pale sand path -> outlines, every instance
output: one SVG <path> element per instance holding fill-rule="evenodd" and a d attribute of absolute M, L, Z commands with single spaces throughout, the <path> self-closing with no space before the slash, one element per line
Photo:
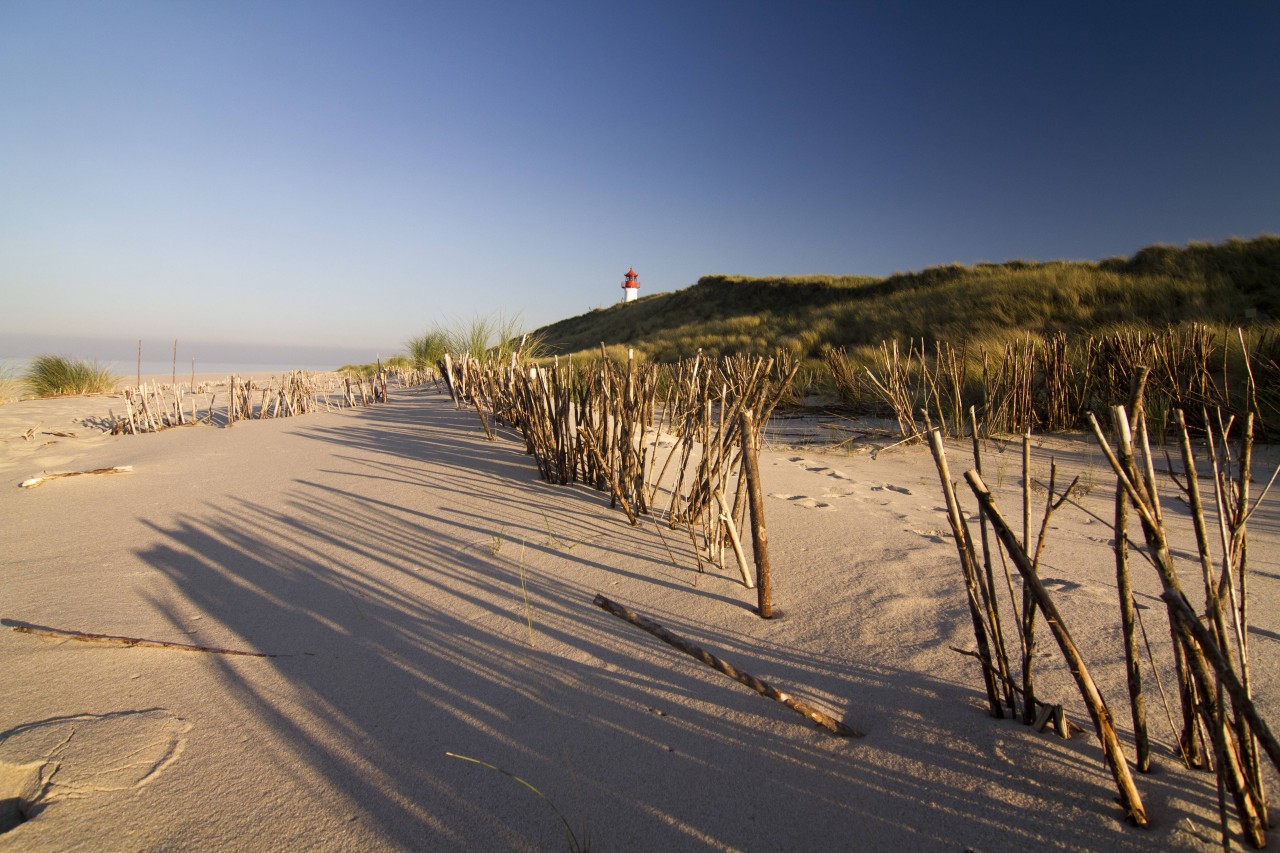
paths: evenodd
<path fill-rule="evenodd" d="M 953 548 L 928 452 L 916 447 L 871 458 L 773 450 L 763 458 L 770 531 L 779 620 L 759 620 L 734 568 L 697 575 L 688 541 L 647 521 L 636 530 L 593 489 L 544 485 L 517 441 L 485 442 L 472 411 L 458 412 L 436 393 L 399 391 L 385 407 L 143 436 L 63 438 L 32 451 L 11 433 L 31 413 L 0 406 L 0 617 L 70 629 L 275 653 L 279 658 L 246 658 L 62 641 L 0 630 L 0 762 L 56 770 L 38 816 L 0 837 L 0 850 L 304 849 L 564 849 L 563 830 L 546 804 L 508 778 L 444 754 L 473 755 L 527 779 L 557 803 L 577 832 L 603 850 L 837 850 L 1214 849 L 1213 783 L 1158 752 L 1160 773 L 1138 779 L 1154 828 L 1144 832 L 1124 825 L 1093 736 L 1064 741 L 986 716 L 976 665 L 945 647 L 973 645 Z M 1044 570 L 1127 735 L 1107 529 L 1063 509 Z M 863 740 L 839 740 L 590 605 L 599 591 L 867 732 Z M 1254 523 L 1254 659 L 1263 711 L 1276 721 L 1280 580 L 1277 513 L 1268 507 Z M 69 478 L 24 491 L 15 483 L 42 471 L 132 464 L 133 474 Z M 1043 694 L 1080 705 L 1043 627 L 1041 651 L 1059 672 L 1045 675 Z M 1150 571 L 1138 572 L 1154 642 L 1161 634 Z M 53 401 L 35 414 L 49 426 L 70 418 L 74 401 Z M 1155 695 L 1151 727 L 1162 744 L 1170 739 Z M 1009 450 L 1004 489 L 1016 487 L 1016 450 Z M 1109 515 L 1109 485 L 1087 498 Z M 522 591 L 522 573 L 532 608 L 533 648 Z M 952 471 L 959 477 L 969 458 L 956 448 Z"/>

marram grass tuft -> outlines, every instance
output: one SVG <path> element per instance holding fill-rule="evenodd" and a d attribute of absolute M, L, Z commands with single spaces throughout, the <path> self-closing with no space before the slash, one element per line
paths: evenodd
<path fill-rule="evenodd" d="M 95 361 L 46 354 L 34 358 L 22 378 L 33 395 L 40 398 L 89 394 L 109 393 L 115 389 L 118 378 Z"/>

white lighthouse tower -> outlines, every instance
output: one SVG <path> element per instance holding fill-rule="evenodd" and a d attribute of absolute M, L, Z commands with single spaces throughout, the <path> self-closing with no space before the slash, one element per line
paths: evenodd
<path fill-rule="evenodd" d="M 640 284 L 638 280 L 637 273 L 630 266 L 622 285 L 624 292 L 624 297 L 623 301 L 627 303 L 634 301 L 638 298 Z"/>

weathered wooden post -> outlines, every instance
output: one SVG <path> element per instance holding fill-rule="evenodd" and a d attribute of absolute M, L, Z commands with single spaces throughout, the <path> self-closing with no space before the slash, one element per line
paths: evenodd
<path fill-rule="evenodd" d="M 769 619 L 773 617 L 773 607 L 771 597 L 771 576 L 757 450 L 755 443 L 756 433 L 751 412 L 744 408 L 740 414 L 743 464 L 746 476 L 752 532 L 753 550 L 757 571 L 758 613 L 762 618 Z"/>

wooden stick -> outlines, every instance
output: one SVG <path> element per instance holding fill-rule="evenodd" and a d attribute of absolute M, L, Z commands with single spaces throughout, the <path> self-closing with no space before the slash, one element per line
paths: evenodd
<path fill-rule="evenodd" d="M 1024 642 L 1024 654 L 1022 662 L 1022 681 L 1024 695 L 1028 700 L 1023 709 L 1023 723 L 1029 724 L 1033 723 L 1035 703 L 1034 698 L 1035 623 L 1036 607 L 1034 596 L 1025 584 L 1023 589 L 1022 630 Z M 1022 466 L 1023 476 L 1022 505 L 1023 535 L 1022 546 L 1024 551 L 1030 553 L 1030 514 L 1031 492 L 1030 451 L 1030 431 L 1022 435 Z"/>
<path fill-rule="evenodd" d="M 1070 739 L 1071 732 L 1087 733 L 1086 729 L 1064 717 L 1061 724 L 1055 719 L 1055 731 L 1062 739 Z M 948 646 L 949 650 L 965 656 L 973 658 L 986 668 L 990 666 L 975 650 L 965 649 L 954 646 Z M 1061 709 L 1062 705 L 1051 705 L 1040 700 L 1036 700 L 1037 706 L 1041 708 L 1048 707 Z M 1021 694 L 1021 688 L 1017 685 L 1010 682 L 1010 686 L 1016 693 Z"/>
<path fill-rule="evenodd" d="M 1141 671 L 1137 647 L 1136 609 L 1134 605 L 1127 557 L 1128 545 L 1127 533 L 1128 517 L 1128 500 L 1121 486 L 1117 485 L 1114 501 L 1114 551 L 1123 641 L 1125 651 L 1126 671 L 1131 716 L 1134 732 L 1137 770 L 1144 773 L 1150 771 L 1150 743 L 1147 729 L 1145 703 L 1141 683 Z"/>
<path fill-rule="evenodd" d="M 1140 662 L 1137 645 L 1136 609 L 1134 605 L 1128 561 L 1128 499 L 1122 485 L 1117 484 L 1114 499 L 1114 551 L 1123 641 L 1125 652 L 1127 682 L 1135 743 L 1136 765 L 1139 772 L 1150 772 L 1150 741 L 1147 727 L 1145 701 L 1142 691 Z M 1132 429 L 1137 418 L 1144 416 L 1144 389 L 1151 369 L 1143 366 L 1131 382 L 1130 409 L 1134 414 L 1130 424 Z"/>
<path fill-rule="evenodd" d="M 1025 551 L 1030 552 L 1030 541 L 1031 517 L 1030 512 L 1031 498 L 1030 445 L 1031 435 L 1029 431 L 1022 436 L 1022 456 L 1023 484 L 1022 499 L 1023 525 L 1023 537 L 1022 544 Z"/>
<path fill-rule="evenodd" d="M 732 517 L 732 513 L 723 493 L 719 488 L 714 491 L 714 496 L 722 511 L 721 519 L 727 532 L 740 569 L 744 585 L 751 590 L 755 585 L 748 567 L 737 528 Z"/>
<path fill-rule="evenodd" d="M 991 494 L 975 470 L 965 473 L 966 480 L 986 512 L 994 531 L 1013 560 L 1023 578 L 1025 588 L 1030 589 L 1038 607 L 1043 611 L 1050 629 L 1058 643 L 1092 718 L 1103 748 L 1104 755 L 1121 795 L 1122 804 L 1132 821 L 1141 827 L 1147 824 L 1145 810 L 1131 775 L 1109 711 L 1072 639 L 1052 598 L 1040 580 L 1025 550 L 1020 546 L 1016 536 L 997 509 Z"/>
<path fill-rule="evenodd" d="M 762 695 L 780 702 L 818 725 L 844 737 L 863 737 L 862 733 L 815 709 L 803 702 L 777 689 L 667 630 L 657 623 L 597 593 L 592 604 L 642 629 L 701 662 L 749 687 Z"/>
<path fill-rule="evenodd" d="M 623 495 L 616 476 L 611 468 L 607 466 L 589 430 L 583 429 L 582 434 L 586 447 L 596 460 L 601 469 L 605 471 L 613 495 L 621 505 L 632 527 L 638 526 L 638 519 Z"/>
<path fill-rule="evenodd" d="M 931 449 L 940 478 L 947 508 L 948 518 L 961 563 L 973 629 L 980 659 L 984 665 L 982 672 L 988 697 L 991 717 L 1003 718 L 998 682 L 979 601 L 979 579 L 972 539 L 963 518 L 950 476 L 940 429 L 934 427 L 928 434 Z"/>
<path fill-rule="evenodd" d="M 984 513 L 979 509 L 979 522 L 981 537 L 984 573 L 979 588 L 983 593 L 997 661 L 999 665 L 1001 682 L 1004 687 L 1006 704 L 1010 717 L 1017 717 L 1017 710 L 1014 688 L 1009 668 L 1008 654 L 1005 644 L 991 557 L 987 520 Z M 978 473 L 982 473 L 981 445 L 975 406 L 970 406 L 969 410 L 974 466 Z M 1016 619 L 1016 604 L 1014 610 Z M 1020 622 L 1017 626 L 1020 632 Z"/>
<path fill-rule="evenodd" d="M 1137 511 L 1147 540 L 1150 560 L 1160 576 L 1165 591 L 1162 597 L 1169 612 L 1169 621 L 1184 724 L 1179 740 L 1183 754 L 1191 766 L 1201 766 L 1202 758 L 1195 735 L 1195 700 L 1191 675 L 1188 671 L 1189 659 L 1196 656 L 1189 647 L 1184 648 L 1179 625 L 1191 608 L 1186 602 L 1176 578 L 1162 525 L 1150 508 L 1150 499 L 1133 459 L 1133 440 L 1128 417 L 1123 406 L 1115 406 L 1112 411 L 1114 424 L 1119 434 L 1119 444 L 1125 460 L 1118 458 L 1103 434 L 1094 413 L 1089 413 L 1088 419 L 1100 447 L 1117 478 L 1117 483 L 1128 495 L 1131 507 Z M 1209 685 L 1210 679 L 1202 679 L 1204 685 Z M 1191 619 L 1198 624 L 1198 618 L 1193 615 Z"/>
<path fill-rule="evenodd" d="M 90 474 L 111 474 L 131 472 L 133 470 L 132 466 L 116 466 L 112 467 L 80 471 L 64 472 L 43 475 L 25 480 L 18 484 L 22 488 L 34 488 L 47 481 L 62 478 Z"/>
<path fill-rule="evenodd" d="M 745 409 L 740 414 L 743 465 L 747 473 L 747 484 L 751 521 L 754 557 L 758 576 L 758 614 L 765 619 L 773 618 L 773 610 L 771 595 L 771 577 L 758 458 L 754 442 L 755 434 L 751 413 Z"/>
<path fill-rule="evenodd" d="M 1 619 L 0 623 L 11 628 L 16 632 L 49 637 L 87 642 L 94 642 L 134 647 L 162 648 L 183 651 L 201 652 L 228 655 L 262 657 L 277 657 L 271 654 L 152 640 L 122 636 L 91 633 L 53 628 L 9 619 Z"/>
<path fill-rule="evenodd" d="M 490 427 L 481 406 L 478 394 L 474 395 L 472 400 L 486 436 L 487 440 L 492 441 L 496 440 Z"/>

